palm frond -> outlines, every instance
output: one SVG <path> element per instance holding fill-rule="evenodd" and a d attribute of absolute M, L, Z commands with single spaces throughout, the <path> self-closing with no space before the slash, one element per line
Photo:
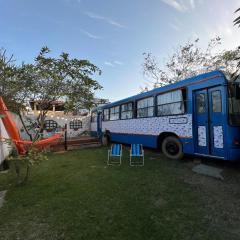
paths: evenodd
<path fill-rule="evenodd" d="M 239 8 L 235 11 L 236 14 L 239 10 L 240 12 L 240 8 Z"/>

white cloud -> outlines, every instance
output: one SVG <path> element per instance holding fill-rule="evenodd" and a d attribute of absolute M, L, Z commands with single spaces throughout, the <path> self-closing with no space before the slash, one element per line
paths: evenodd
<path fill-rule="evenodd" d="M 95 13 L 87 11 L 87 12 L 84 13 L 89 17 L 93 19 L 96 19 L 104 21 L 111 25 L 112 25 L 119 28 L 126 28 L 125 26 L 120 23 L 113 20 L 109 18 L 95 14 Z"/>
<path fill-rule="evenodd" d="M 161 0 L 161 1 L 177 10 L 177 11 L 184 12 L 188 9 L 186 7 L 185 5 L 182 1 L 174 0 Z"/>
<path fill-rule="evenodd" d="M 196 7 L 196 0 L 160 0 L 164 3 L 168 5 L 176 10 L 180 12 L 185 12 L 191 9 L 195 9 Z M 197 0 L 199 1 L 201 0 Z"/>
<path fill-rule="evenodd" d="M 83 1 L 81 0 L 63 0 L 67 3 L 74 4 L 75 3 L 79 3 L 79 4 Z"/>
<path fill-rule="evenodd" d="M 174 30 L 179 31 L 181 30 L 179 26 L 173 23 L 169 23 L 169 26 L 174 29 Z"/>
<path fill-rule="evenodd" d="M 98 40 L 96 39 L 102 39 L 102 37 L 95 35 L 85 30 L 81 29 L 81 31 L 82 33 L 90 38 Z"/>
<path fill-rule="evenodd" d="M 115 65 L 110 62 L 109 61 L 105 61 L 104 64 L 111 67 L 115 67 L 113 66 Z"/>
<path fill-rule="evenodd" d="M 123 65 L 123 62 L 116 60 L 113 62 L 118 65 Z"/>
<path fill-rule="evenodd" d="M 111 67 L 115 67 L 117 65 L 123 65 L 124 63 L 118 60 L 113 60 L 115 61 L 105 61 L 104 64 Z"/>
<path fill-rule="evenodd" d="M 190 5 L 192 9 L 195 9 L 195 0 L 188 0 L 190 1 Z"/>

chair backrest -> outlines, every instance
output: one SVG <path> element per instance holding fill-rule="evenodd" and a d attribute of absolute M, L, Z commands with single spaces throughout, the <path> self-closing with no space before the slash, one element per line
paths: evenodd
<path fill-rule="evenodd" d="M 121 144 L 112 144 L 111 151 L 111 155 L 113 155 L 117 156 L 121 155 Z"/>
<path fill-rule="evenodd" d="M 141 156 L 142 154 L 142 145 L 140 144 L 132 144 L 131 147 L 131 155 L 136 156 Z"/>

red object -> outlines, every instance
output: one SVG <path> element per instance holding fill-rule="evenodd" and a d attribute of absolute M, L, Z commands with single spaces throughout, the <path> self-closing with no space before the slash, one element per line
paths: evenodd
<path fill-rule="evenodd" d="M 10 112 L 8 110 L 1 96 L 0 98 L 0 114 L 4 115 L 4 118 L 3 116 L 2 121 L 9 136 L 12 140 L 16 146 L 17 150 L 20 155 L 24 155 L 26 152 L 24 145 L 31 145 L 31 144 L 37 147 L 43 147 L 50 144 L 51 143 L 55 142 L 63 135 L 64 131 L 60 133 L 54 135 L 46 139 L 42 139 L 35 142 L 24 140 L 21 139 L 16 123 L 14 122 Z"/>

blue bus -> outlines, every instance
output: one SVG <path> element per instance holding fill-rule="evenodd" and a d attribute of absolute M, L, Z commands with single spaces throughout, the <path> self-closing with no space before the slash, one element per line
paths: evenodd
<path fill-rule="evenodd" d="M 169 159 L 178 159 L 182 158 L 184 154 L 190 154 L 227 160 L 240 160 L 240 87 L 238 79 L 234 81 L 228 80 L 226 75 L 221 71 L 216 70 L 190 78 L 165 86 L 108 104 L 98 108 L 92 112 L 91 123 L 91 131 L 93 135 L 101 136 L 105 135 L 109 141 L 127 144 L 135 143 L 139 143 L 146 147 L 160 149 Z"/>

